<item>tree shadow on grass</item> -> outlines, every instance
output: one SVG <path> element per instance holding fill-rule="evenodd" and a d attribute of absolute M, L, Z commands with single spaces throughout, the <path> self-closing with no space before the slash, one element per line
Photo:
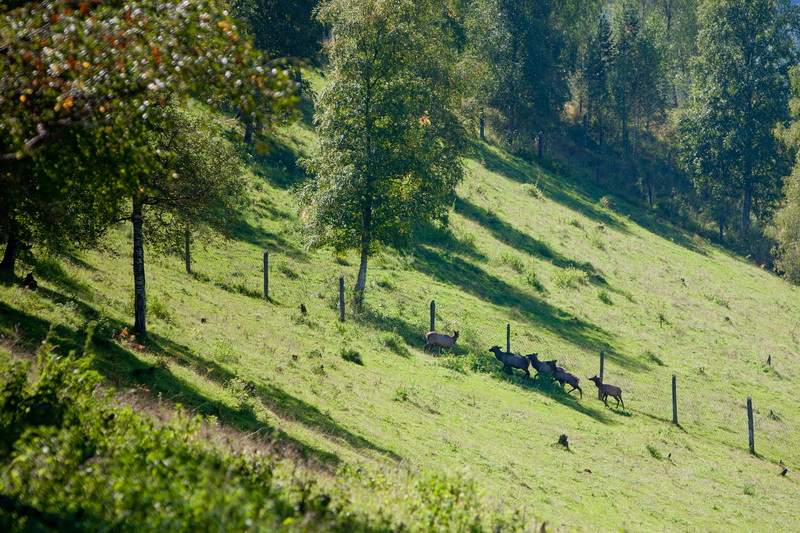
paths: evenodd
<path fill-rule="evenodd" d="M 93 368 L 116 387 L 134 389 L 155 401 L 165 401 L 183 406 L 194 413 L 214 416 L 233 429 L 273 438 L 295 450 L 304 457 L 317 461 L 320 465 L 337 466 L 341 461 L 337 454 L 316 448 L 280 432 L 257 417 L 252 408 L 245 404 L 235 408 L 203 395 L 193 385 L 159 365 L 149 366 L 111 338 L 111 332 L 125 328 L 124 324 L 106 319 L 101 330 L 96 331 L 92 341 L 94 354 Z M 274 386 L 254 384 L 252 398 L 261 402 L 283 419 L 296 421 L 328 438 L 342 442 L 356 449 L 371 450 L 397 461 L 402 459 L 392 451 L 380 447 L 342 427 L 314 406 Z M 0 302 L 0 335 L 13 338 L 28 351 L 34 352 L 48 335 L 50 343 L 56 345 L 56 352 L 65 355 L 74 350 L 80 352 L 85 343 L 86 331 L 60 324 L 53 327 L 45 320 Z M 189 367 L 197 374 L 224 387 L 229 387 L 236 374 L 215 362 L 201 358 L 187 347 L 151 333 L 144 343 L 145 349 L 154 355 L 172 360 L 182 366 Z M 83 313 L 93 308 L 83 303 Z"/>
<path fill-rule="evenodd" d="M 634 370 L 638 368 L 638 362 L 621 354 L 614 347 L 612 334 L 597 326 L 580 320 L 576 317 L 489 274 L 479 267 L 460 258 L 441 254 L 421 245 L 415 252 L 414 266 L 416 270 L 433 278 L 456 287 L 465 292 L 492 304 L 508 309 L 509 314 L 514 308 L 515 318 L 526 320 L 533 327 L 545 329 L 576 345 L 590 347 L 595 351 L 602 349 L 608 354 L 613 354 L 614 361 L 624 368 Z"/>
<path fill-rule="evenodd" d="M 487 261 L 486 256 L 471 242 L 457 238 L 449 227 L 439 227 L 432 223 L 426 223 L 417 229 L 414 236 L 416 241 L 455 254 L 468 256 L 473 259 L 481 261 Z"/>
<path fill-rule="evenodd" d="M 541 179 L 547 182 L 547 187 L 539 187 L 543 194 L 554 201 L 582 214 L 592 220 L 624 233 L 630 233 L 627 227 L 616 218 L 597 205 L 595 201 L 588 198 L 584 189 L 566 178 L 562 177 L 557 182 L 550 176 L 534 168 L 531 164 L 512 156 L 503 157 L 492 148 L 483 143 L 476 143 L 475 148 L 477 159 L 487 170 L 504 176 L 520 183 L 534 183 Z"/>
<path fill-rule="evenodd" d="M 457 198 L 455 204 L 455 212 L 476 222 L 492 233 L 495 238 L 505 244 L 530 255 L 542 258 L 561 268 L 574 268 L 586 272 L 591 282 L 597 285 L 607 286 L 607 282 L 599 271 L 590 262 L 581 262 L 568 259 L 552 249 L 549 245 L 518 230 L 509 224 L 503 221 L 490 211 L 461 198 Z"/>
<path fill-rule="evenodd" d="M 584 403 L 587 395 L 580 399 L 577 391 L 569 393 L 553 380 L 539 375 L 528 380 L 520 373 L 510 375 L 504 372 L 499 367 L 490 373 L 494 379 L 510 383 L 522 389 L 539 393 L 577 412 L 607 425 L 618 424 L 615 420 L 607 416 L 605 409 L 600 410 L 589 407 Z"/>
<path fill-rule="evenodd" d="M 308 261 L 308 255 L 280 236 L 253 225 L 249 221 L 241 220 L 232 231 L 237 240 L 243 241 L 254 246 L 274 252 L 280 253 L 296 260 L 304 261 Z"/>
<path fill-rule="evenodd" d="M 250 166 L 253 172 L 274 187 L 282 189 L 290 189 L 304 180 L 307 176 L 305 170 L 297 164 L 298 154 L 290 147 L 277 139 L 273 139 L 268 151 L 262 154 L 253 153 L 253 162 Z"/>
<path fill-rule="evenodd" d="M 272 384 L 262 384 L 250 383 L 247 388 L 252 391 L 251 395 L 262 402 L 267 408 L 281 418 L 298 422 L 310 429 L 321 433 L 327 437 L 340 441 L 354 448 L 373 450 L 399 462 L 401 457 L 389 450 L 382 448 L 338 425 L 330 416 L 323 413 L 316 407 L 298 398 L 287 393 L 282 389 Z M 152 334 L 148 336 L 147 347 L 156 354 L 175 357 L 175 362 L 184 366 L 190 366 L 200 375 L 226 388 L 231 387 L 231 382 L 239 376 L 218 363 L 199 356 L 186 346 L 175 343 L 165 338 Z"/>

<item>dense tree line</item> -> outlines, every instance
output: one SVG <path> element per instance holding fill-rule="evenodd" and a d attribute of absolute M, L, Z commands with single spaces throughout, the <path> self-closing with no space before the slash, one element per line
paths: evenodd
<path fill-rule="evenodd" d="M 176 3 L 147 0 L 102 3 L 17 1 L 0 4 L 0 138 L 5 148 L 0 155 L 0 233 L 6 244 L 0 268 L 12 273 L 18 251 L 32 244 L 55 249 L 89 245 L 113 222 L 151 220 L 154 237 L 198 220 L 221 229 L 242 190 L 235 154 L 214 154 L 229 163 L 216 167 L 191 153 L 215 144 L 213 132 L 186 112 L 190 97 L 232 110 L 242 122 L 245 142 L 266 134 L 277 113 L 294 106 L 301 65 L 320 65 L 328 82 L 315 101 L 319 147 L 304 163 L 311 176 L 299 194 L 308 244 L 360 250 L 362 261 L 355 292 L 363 297 L 369 255 L 381 246 L 406 247 L 421 221 L 446 220 L 448 200 L 463 173 L 460 163 L 469 141 L 500 143 L 522 157 L 534 157 L 544 137 L 554 147 L 547 156 L 596 169 L 596 186 L 621 194 L 637 195 L 653 209 L 691 211 L 699 228 L 716 229 L 719 240 L 764 241 L 764 227 L 776 242 L 777 266 L 788 272 L 787 253 L 797 243 L 786 227 L 798 202 L 793 178 L 786 180 L 797 149 L 789 103 L 789 71 L 797 62 L 797 10 L 786 0 L 751 0 L 733 3 L 716 0 L 573 0 L 523 2 L 519 0 L 337 0 L 315 1 L 243 0 Z M 138 331 L 145 332 L 143 259 L 135 262 Z M 135 230 L 134 258 L 142 258 L 142 233 Z M 568 160 L 557 148 L 571 143 L 579 148 Z M 229 205 L 229 213 L 207 207 Z"/>

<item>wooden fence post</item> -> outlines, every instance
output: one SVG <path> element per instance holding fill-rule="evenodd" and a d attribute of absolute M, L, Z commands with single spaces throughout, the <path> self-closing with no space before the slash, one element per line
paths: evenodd
<path fill-rule="evenodd" d="M 340 275 L 339 280 L 339 301 L 340 321 L 343 322 L 345 321 L 345 311 L 344 288 L 344 275 Z"/>
<path fill-rule="evenodd" d="M 430 304 L 430 330 L 428 331 L 435 331 L 435 300 L 432 300 Z"/>
<path fill-rule="evenodd" d="M 678 419 L 677 402 L 677 393 L 676 380 L 676 376 L 674 373 L 672 376 L 672 398 L 673 418 L 673 422 L 675 425 L 679 425 Z"/>
<path fill-rule="evenodd" d="M 749 449 L 751 454 L 755 455 L 754 442 L 754 427 L 753 418 L 752 401 L 750 396 L 747 399 L 748 427 L 749 435 Z"/>
<path fill-rule="evenodd" d="M 600 354 L 600 371 L 599 375 L 601 383 L 603 382 L 604 366 L 604 350 L 601 349 Z M 602 400 L 602 393 L 599 387 L 598 389 L 598 399 Z"/>
<path fill-rule="evenodd" d="M 269 301 L 269 251 L 264 249 L 264 299 Z"/>
<path fill-rule="evenodd" d="M 510 335 L 511 327 L 509 322 L 507 325 L 507 347 L 506 352 L 510 352 Z"/>

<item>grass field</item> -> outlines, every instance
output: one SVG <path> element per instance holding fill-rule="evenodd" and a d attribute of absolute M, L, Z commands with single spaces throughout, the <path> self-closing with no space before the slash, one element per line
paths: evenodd
<path fill-rule="evenodd" d="M 800 406 L 794 385 L 798 377 L 798 290 L 772 274 L 698 236 L 685 233 L 602 191 L 510 156 L 493 146 L 476 146 L 452 206 L 448 228 L 424 227 L 409 254 L 387 251 L 370 262 L 365 308 L 357 314 L 348 305 L 345 323 L 338 322 L 338 277 L 344 275 L 349 290 L 355 282 L 358 257 L 303 249 L 292 188 L 302 177 L 294 159 L 313 146 L 313 132 L 301 122 L 280 131 L 280 149 L 249 162 L 253 176 L 252 207 L 231 241 L 219 240 L 193 248 L 193 275 L 185 274 L 181 255 L 146 252 L 149 336 L 144 345 L 119 333 L 132 323 L 131 229 L 116 227 L 98 250 L 67 257 L 25 256 L 19 270 L 34 269 L 41 281 L 38 292 L 0 285 L 0 332 L 7 352 L 33 352 L 53 325 L 53 338 L 62 350 L 81 346 L 87 321 L 98 321 L 95 367 L 109 384 L 161 406 L 181 405 L 241 439 L 267 437 L 298 451 L 322 478 L 346 467 L 397 477 L 439 470 L 473 482 L 489 505 L 516 509 L 528 522 L 547 521 L 551 529 L 583 531 L 720 531 L 795 530 L 799 528 Z M 487 348 L 505 345 L 508 324 L 512 351 L 555 360 L 581 378 L 582 399 L 543 379 L 504 374 Z M 422 352 L 432 299 L 436 302 L 436 329 L 461 332 L 451 355 Z M 601 349 L 605 355 L 605 378 L 622 388 L 626 410 L 605 408 L 588 378 L 598 373 Z M 748 452 L 746 398 L 754 403 L 756 456 Z M 270 250 L 270 300 L 262 299 L 262 250 Z M 677 378 L 679 426 L 672 424 L 671 375 Z M 556 444 L 561 434 L 568 436 L 569 450 Z"/>

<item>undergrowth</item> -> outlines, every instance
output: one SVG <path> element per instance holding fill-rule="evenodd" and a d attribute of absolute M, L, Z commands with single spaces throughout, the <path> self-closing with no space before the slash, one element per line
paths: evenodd
<path fill-rule="evenodd" d="M 100 388 L 101 377 L 91 369 L 92 353 L 58 355 L 46 339 L 35 361 L 12 358 L 7 351 L 0 352 L 0 527 L 7 532 L 38 531 L 49 528 L 61 531 L 272 531 L 277 529 L 295 531 L 476 531 L 520 529 L 525 525 L 517 514 L 487 507 L 469 482 L 435 472 L 371 471 L 355 465 L 344 464 L 332 479 L 290 460 L 264 446 L 249 450 L 207 439 L 209 421 L 179 409 L 169 422 L 162 422 L 118 402 L 113 389 Z"/>

